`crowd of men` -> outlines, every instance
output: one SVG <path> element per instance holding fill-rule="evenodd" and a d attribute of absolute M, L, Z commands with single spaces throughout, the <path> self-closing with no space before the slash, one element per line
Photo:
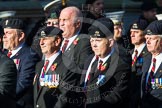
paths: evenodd
<path fill-rule="evenodd" d="M 109 18 L 103 15 L 104 4 L 104 0 L 85 0 L 90 10 L 82 12 L 79 8 L 73 6 L 69 6 L 62 9 L 58 12 L 54 11 L 50 12 L 45 22 L 46 25 L 40 28 L 36 34 L 37 40 L 31 44 L 37 47 L 30 46 L 26 43 L 25 22 L 19 18 L 5 18 L 1 24 L 3 33 L 0 33 L 0 98 L 1 108 L 100 108 L 162 108 L 162 28 L 162 20 L 156 17 L 156 13 L 157 5 L 153 2 L 143 3 L 141 7 L 142 13 L 139 19 L 132 22 L 127 35 L 122 35 L 123 28 L 123 24 L 122 20 L 115 19 L 111 17 Z"/>

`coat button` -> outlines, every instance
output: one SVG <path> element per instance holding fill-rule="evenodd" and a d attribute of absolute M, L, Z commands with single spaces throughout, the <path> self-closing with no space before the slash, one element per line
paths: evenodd
<path fill-rule="evenodd" d="M 39 108 L 39 105 L 36 105 L 36 108 Z"/>

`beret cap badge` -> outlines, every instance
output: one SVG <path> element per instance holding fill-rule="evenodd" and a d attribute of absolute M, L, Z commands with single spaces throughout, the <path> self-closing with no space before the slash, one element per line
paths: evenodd
<path fill-rule="evenodd" d="M 137 29 L 138 29 L 137 23 L 134 23 L 132 27 L 132 28 Z"/>
<path fill-rule="evenodd" d="M 41 31 L 41 36 L 46 36 L 46 35 L 45 31 Z"/>
<path fill-rule="evenodd" d="M 147 35 L 151 35 L 152 34 L 151 30 L 148 29 L 147 31 Z"/>
<path fill-rule="evenodd" d="M 95 31 L 94 37 L 95 36 L 97 37 L 100 36 L 100 32 L 99 31 Z"/>

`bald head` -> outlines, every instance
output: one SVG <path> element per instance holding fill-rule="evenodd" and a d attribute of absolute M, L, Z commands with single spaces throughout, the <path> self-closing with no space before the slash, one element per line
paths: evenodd
<path fill-rule="evenodd" d="M 60 29 L 64 30 L 63 31 L 63 37 L 65 38 L 69 38 L 73 36 L 80 30 L 81 26 L 82 18 L 82 14 L 80 10 L 76 7 L 68 7 L 66 8 L 65 8 L 61 11 L 59 19 L 60 22 L 59 23 Z"/>

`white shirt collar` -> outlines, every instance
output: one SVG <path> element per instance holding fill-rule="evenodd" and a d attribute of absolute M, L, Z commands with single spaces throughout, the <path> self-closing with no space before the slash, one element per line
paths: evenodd
<path fill-rule="evenodd" d="M 11 51 L 12 55 L 11 54 L 10 58 L 14 56 L 16 54 L 17 54 L 18 51 L 23 47 L 24 43 L 24 42 L 21 44 L 15 49 Z"/>

